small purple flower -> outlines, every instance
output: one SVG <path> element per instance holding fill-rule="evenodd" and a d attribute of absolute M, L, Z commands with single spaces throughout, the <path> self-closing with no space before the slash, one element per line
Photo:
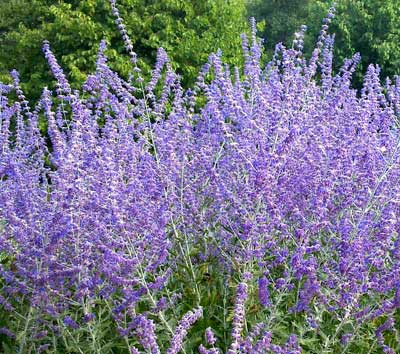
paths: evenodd
<path fill-rule="evenodd" d="M 156 313 L 159 312 L 166 310 L 168 307 L 168 299 L 166 297 L 162 297 L 157 303 L 156 306 L 153 311 Z"/>
<path fill-rule="evenodd" d="M 213 345 L 215 344 L 217 340 L 211 328 L 209 327 L 208 327 L 205 332 L 206 340 L 209 345 Z"/>
<path fill-rule="evenodd" d="M 393 306 L 396 308 L 400 308 L 400 282 L 396 285 L 395 292 Z"/>
<path fill-rule="evenodd" d="M 270 332 L 265 332 L 262 336 L 255 344 L 250 352 L 250 354 L 267 353 L 268 351 L 271 347 L 272 333 Z"/>
<path fill-rule="evenodd" d="M 385 322 L 376 329 L 376 335 L 378 335 L 385 331 L 392 329 L 395 323 L 395 321 L 393 317 L 389 317 Z"/>
<path fill-rule="evenodd" d="M 208 350 L 201 344 L 198 348 L 199 353 L 202 354 L 208 354 Z"/>
<path fill-rule="evenodd" d="M 133 346 L 132 346 L 128 349 L 130 350 L 130 354 L 140 354 L 139 350 L 135 347 Z"/>
<path fill-rule="evenodd" d="M 40 345 L 37 350 L 39 352 L 37 353 L 42 353 L 50 349 L 51 345 L 50 347 L 50 344 L 42 344 L 44 345 Z"/>
<path fill-rule="evenodd" d="M 0 330 L 0 334 L 2 334 L 10 338 L 15 339 L 16 337 L 16 336 L 12 331 L 7 328 L 3 327 L 1 327 Z"/>
<path fill-rule="evenodd" d="M 353 336 L 353 334 L 351 333 L 346 333 L 341 336 L 340 341 L 342 345 L 347 345 Z"/>
<path fill-rule="evenodd" d="M 269 289 L 268 288 L 269 282 L 266 276 L 263 276 L 259 279 L 258 284 L 258 297 L 261 305 L 265 307 L 266 307 L 270 306 L 271 302 L 270 301 Z"/>
<path fill-rule="evenodd" d="M 136 337 L 142 346 L 153 354 L 159 354 L 160 352 L 159 345 L 158 347 L 155 331 L 155 325 L 153 321 L 149 319 L 144 315 L 137 315 L 128 326 L 128 330 L 133 329 Z"/>
<path fill-rule="evenodd" d="M 203 312 L 202 306 L 193 311 L 191 311 L 184 315 L 184 317 L 179 322 L 177 326 L 173 337 L 171 340 L 171 344 L 169 348 L 166 352 L 166 354 L 177 354 L 181 350 L 184 338 L 185 338 L 191 326 L 202 316 Z"/>
<path fill-rule="evenodd" d="M 88 313 L 84 315 L 83 320 L 86 323 L 93 321 L 96 317 L 97 316 L 93 313 Z"/>
<path fill-rule="evenodd" d="M 229 354 L 236 353 L 240 346 L 242 338 L 241 334 L 244 326 L 245 316 L 245 303 L 247 299 L 247 284 L 242 282 L 238 284 L 237 290 L 235 306 L 232 327 L 233 327 L 232 332 L 232 342 L 229 350 L 228 351 Z"/>
<path fill-rule="evenodd" d="M 79 327 L 79 325 L 69 316 L 65 316 L 63 320 L 64 325 L 65 325 L 70 328 L 73 329 L 78 329 Z"/>
<path fill-rule="evenodd" d="M 43 338 L 47 336 L 48 332 L 47 330 L 45 330 L 38 332 L 34 337 L 34 339 L 38 340 Z"/>

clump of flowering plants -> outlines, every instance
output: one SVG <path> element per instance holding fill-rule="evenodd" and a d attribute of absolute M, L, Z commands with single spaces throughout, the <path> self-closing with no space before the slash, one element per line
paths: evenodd
<path fill-rule="evenodd" d="M 132 74 L 128 81 L 121 78 L 107 66 L 106 43 L 100 45 L 96 72 L 90 75 L 80 91 L 72 91 L 47 42 L 42 47 L 56 81 L 55 93 L 45 88 L 38 104 L 31 108 L 20 87 L 18 74 L 12 71 L 13 85 L 0 84 L 0 347 L 4 353 L 237 353 L 393 353 L 399 352 L 400 300 L 400 132 L 399 128 L 400 80 L 380 85 L 378 66 L 369 66 L 360 95 L 350 86 L 351 77 L 359 60 L 358 54 L 344 63 L 340 73 L 332 74 L 333 37 L 326 34 L 332 13 L 326 17 L 313 56 L 308 60 L 301 54 L 305 27 L 301 28 L 291 49 L 278 43 L 273 60 L 264 67 L 261 63 L 261 45 L 252 22 L 252 39 L 243 38 L 244 66 L 233 71 L 222 63 L 221 53 L 212 54 L 200 73 L 196 85 L 191 90 L 182 90 L 179 76 L 171 69 L 166 52 L 161 49 L 150 81 L 144 80 L 114 0 L 110 3 L 132 61 Z"/>

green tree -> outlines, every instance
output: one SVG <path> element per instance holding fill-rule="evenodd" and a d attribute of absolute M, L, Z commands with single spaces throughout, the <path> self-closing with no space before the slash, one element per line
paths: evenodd
<path fill-rule="evenodd" d="M 360 86 L 362 74 L 370 63 L 375 63 L 381 66 L 382 77 L 400 74 L 400 9 L 398 0 L 338 0 L 336 6 L 336 14 L 330 26 L 329 32 L 335 34 L 335 68 L 340 67 L 344 59 L 352 56 L 356 52 L 360 52 L 362 59 L 361 64 L 356 76 L 356 85 Z M 249 15 L 255 16 L 257 20 L 265 22 L 264 29 L 260 35 L 266 39 L 267 54 L 271 55 L 275 44 L 281 41 L 290 46 L 293 35 L 302 24 L 306 24 L 308 28 L 305 44 L 305 50 L 307 55 L 311 53 L 321 27 L 321 21 L 334 1 L 328 0 L 249 0 Z"/>
<path fill-rule="evenodd" d="M 114 69 L 124 76 L 130 71 L 129 57 L 124 54 L 124 47 L 113 18 L 108 0 L 10 0 L 5 2 L 0 2 L 0 80 L 7 80 L 9 70 L 16 68 L 20 73 L 24 88 L 31 97 L 37 98 L 40 94 L 42 86 L 48 85 L 51 79 L 46 63 L 41 50 L 43 40 L 48 40 L 54 52 L 75 88 L 83 82 L 86 76 L 94 67 L 98 44 L 102 39 L 106 39 L 110 44 L 107 54 Z M 123 18 L 142 67 L 148 71 L 154 63 L 158 47 L 163 47 L 167 52 L 176 70 L 183 75 L 184 85 L 188 85 L 194 81 L 198 71 L 210 54 L 220 48 L 224 54 L 224 60 L 231 64 L 237 64 L 241 61 L 240 34 L 247 30 L 245 0 L 119 0 L 117 5 Z"/>
<path fill-rule="evenodd" d="M 259 34 L 265 41 L 267 52 L 271 55 L 276 44 L 280 42 L 286 43 L 291 40 L 295 31 L 303 24 L 309 13 L 309 9 L 311 0 L 294 0 L 290 1 L 284 0 L 249 0 L 248 5 L 248 11 L 249 15 L 255 18 L 259 24 L 261 31 Z"/>

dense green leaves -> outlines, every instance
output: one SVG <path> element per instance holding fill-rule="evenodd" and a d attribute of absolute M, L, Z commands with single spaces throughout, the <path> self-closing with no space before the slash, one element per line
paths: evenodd
<path fill-rule="evenodd" d="M 99 42 L 104 39 L 111 43 L 110 49 L 107 53 L 112 67 L 125 77 L 130 69 L 129 58 L 125 56 L 122 42 L 113 18 L 108 0 L 61 1 L 53 0 L 12 0 L 0 3 L 0 80 L 7 80 L 9 70 L 16 68 L 20 73 L 24 88 L 30 96 L 39 97 L 42 86 L 48 85 L 51 79 L 45 60 L 41 52 L 42 41 L 46 39 L 51 43 L 52 48 L 75 88 L 85 79 L 87 73 L 94 69 L 95 59 Z M 202 64 L 206 62 L 209 54 L 219 49 L 223 51 L 225 60 L 231 64 L 240 64 L 240 34 L 246 30 L 245 5 L 244 0 L 209 0 L 201 1 L 167 0 L 163 1 L 149 0 L 119 0 L 117 5 L 125 22 L 142 67 L 149 70 L 154 62 L 157 49 L 162 46 L 168 53 L 177 72 L 183 75 L 185 85 L 193 82 Z"/>
<path fill-rule="evenodd" d="M 344 58 L 349 58 L 356 52 L 360 52 L 362 59 L 361 66 L 355 78 L 359 87 L 361 78 L 361 72 L 365 72 L 367 67 L 372 62 L 380 65 L 382 69 L 382 77 L 395 75 L 400 73 L 400 9 L 398 0 L 343 0 L 336 3 L 336 16 L 330 26 L 330 33 L 335 33 L 335 65 L 337 69 L 343 62 Z M 291 1 L 277 0 L 251 0 L 249 4 L 249 14 L 255 16 L 258 21 L 264 21 L 265 25 L 261 36 L 266 39 L 267 52 L 271 55 L 276 42 L 283 42 L 290 46 L 294 34 L 302 24 L 306 24 L 308 28 L 308 34 L 305 41 L 305 51 L 310 54 L 320 30 L 322 19 L 332 4 L 331 0 L 295 0 Z"/>
<path fill-rule="evenodd" d="M 199 69 L 210 53 L 220 48 L 224 54 L 224 60 L 231 64 L 238 64 L 241 60 L 239 34 L 247 30 L 246 16 L 255 16 L 262 30 L 260 34 L 266 40 L 267 56 L 271 57 L 275 44 L 281 41 L 290 45 L 293 35 L 303 23 L 309 26 L 305 49 L 309 55 L 320 30 L 321 21 L 331 5 L 331 0 L 296 0 L 292 1 L 274 0 L 249 0 L 247 15 L 244 0 L 207 0 L 201 1 L 167 0 L 163 1 L 149 0 L 120 0 L 117 4 L 125 21 L 135 49 L 143 67 L 149 71 L 155 59 L 157 48 L 161 46 L 168 52 L 174 67 L 182 76 L 186 87 L 193 82 Z M 123 55 L 124 49 L 107 0 L 62 0 L 11 0 L 0 3 L 0 80 L 7 81 L 9 70 L 16 68 L 20 72 L 24 88 L 31 97 L 39 97 L 42 87 L 48 85 L 51 81 L 47 65 L 41 51 L 42 42 L 47 38 L 75 88 L 82 83 L 87 73 L 93 70 L 98 44 L 103 38 L 112 44 L 108 53 L 112 67 L 124 76 L 130 71 L 129 57 Z M 337 15 L 330 27 L 331 33 L 335 33 L 336 69 L 342 64 L 344 58 L 351 57 L 354 52 L 361 52 L 362 62 L 356 81 L 360 82 L 361 74 L 369 63 L 378 63 L 382 68 L 382 76 L 392 76 L 400 71 L 400 12 L 397 0 L 344 0 L 337 3 Z"/>

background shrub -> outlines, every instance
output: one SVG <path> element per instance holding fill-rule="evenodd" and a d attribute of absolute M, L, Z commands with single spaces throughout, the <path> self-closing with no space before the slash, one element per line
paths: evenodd
<path fill-rule="evenodd" d="M 72 87 L 78 88 L 94 68 L 98 43 L 105 38 L 111 45 L 108 54 L 111 66 L 126 79 L 130 69 L 129 59 L 122 55 L 124 49 L 116 29 L 109 2 L 105 0 L 85 0 L 81 1 L 67 0 L 11 0 L 0 3 L 0 79 L 9 80 L 9 71 L 16 68 L 21 76 L 21 85 L 30 98 L 40 98 L 41 88 L 50 82 L 50 74 L 40 49 L 44 39 L 49 41 L 61 64 L 67 71 Z M 172 66 L 182 75 L 184 87 L 193 84 L 200 68 L 207 60 L 209 54 L 220 48 L 224 54 L 224 58 L 228 63 L 238 65 L 241 59 L 240 50 L 240 34 L 246 31 L 245 0 L 210 0 L 194 1 L 176 0 L 154 1 L 120 0 L 118 5 L 126 24 L 127 30 L 138 55 L 142 70 L 147 76 L 156 58 L 157 48 L 162 47 L 168 51 Z"/>
<path fill-rule="evenodd" d="M 345 58 L 351 58 L 355 52 L 361 53 L 361 61 L 355 75 L 354 82 L 357 88 L 361 88 L 363 75 L 371 63 L 379 64 L 382 69 L 382 77 L 397 75 L 400 71 L 400 50 L 398 44 L 400 37 L 400 8 L 397 0 L 362 0 L 356 1 L 345 0 L 337 1 L 336 8 L 337 15 L 333 20 L 330 26 L 331 31 L 335 34 L 335 46 L 334 50 L 335 62 L 334 69 L 338 71 Z M 265 39 L 265 46 L 268 57 L 272 56 L 275 44 L 279 42 L 290 44 L 293 39 L 294 33 L 304 24 L 308 26 L 307 35 L 305 39 L 305 53 L 310 56 L 317 36 L 320 29 L 320 20 L 327 12 L 333 1 L 328 0 L 295 0 L 291 1 L 277 0 L 249 0 L 248 5 L 248 12 L 250 16 L 254 16 L 263 26 L 261 37 Z"/>

